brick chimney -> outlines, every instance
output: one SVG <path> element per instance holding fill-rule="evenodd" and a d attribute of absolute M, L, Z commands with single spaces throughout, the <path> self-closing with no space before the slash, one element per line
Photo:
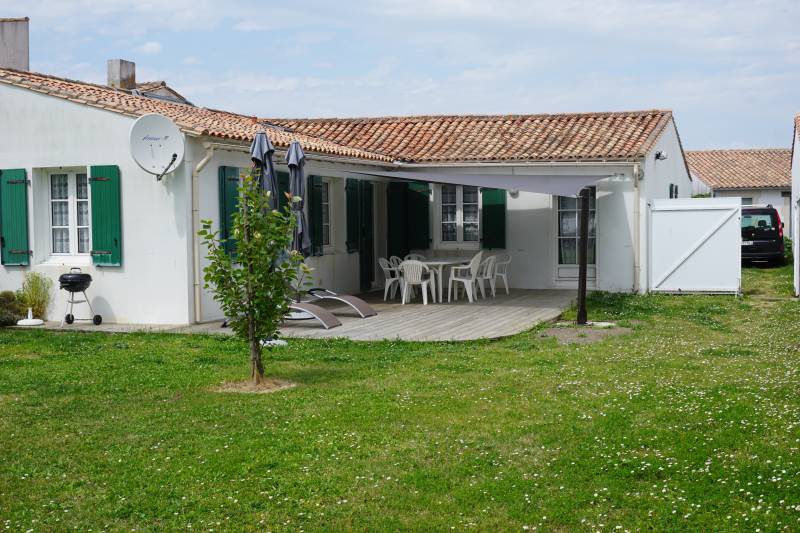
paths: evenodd
<path fill-rule="evenodd" d="M 11 68 L 18 70 L 25 71 L 29 71 L 29 17 L 22 18 L 0 18 L 0 67 Z"/>
<path fill-rule="evenodd" d="M 107 63 L 107 85 L 114 88 L 131 90 L 136 88 L 135 63 L 133 62 L 121 59 L 110 59 Z"/>

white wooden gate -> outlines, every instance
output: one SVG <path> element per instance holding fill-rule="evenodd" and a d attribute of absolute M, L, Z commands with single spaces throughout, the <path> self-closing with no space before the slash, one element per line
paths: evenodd
<path fill-rule="evenodd" d="M 741 206 L 739 198 L 654 199 L 649 208 L 649 253 L 648 286 L 650 291 L 669 292 L 694 292 L 739 293 L 741 288 Z"/>

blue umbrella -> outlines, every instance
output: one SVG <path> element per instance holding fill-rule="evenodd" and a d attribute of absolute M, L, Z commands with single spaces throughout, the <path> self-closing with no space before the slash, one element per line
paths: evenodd
<path fill-rule="evenodd" d="M 262 189 L 270 192 L 270 202 L 273 209 L 278 209 L 278 190 L 277 177 L 274 169 L 272 157 L 275 150 L 266 132 L 258 132 L 254 137 L 250 148 L 251 158 L 254 164 L 255 168 L 259 169 L 259 184 Z"/>
<path fill-rule="evenodd" d="M 296 220 L 292 245 L 292 249 L 301 253 L 305 256 L 310 255 L 311 245 L 307 223 L 303 207 L 305 202 L 305 184 L 304 173 L 305 155 L 298 141 L 292 141 L 286 154 L 285 159 L 289 169 L 290 179 L 289 186 L 291 197 L 298 197 L 301 201 L 292 201 L 291 208 L 295 214 Z"/>

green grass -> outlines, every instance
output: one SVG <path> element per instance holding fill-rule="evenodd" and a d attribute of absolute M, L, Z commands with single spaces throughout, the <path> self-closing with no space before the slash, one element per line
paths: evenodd
<path fill-rule="evenodd" d="M 0 528 L 17 531 L 88 530 L 405 530 L 615 530 L 797 530 L 800 526 L 800 320 L 800 303 L 790 299 L 790 268 L 744 270 L 745 297 L 592 295 L 589 317 L 630 325 L 634 332 L 589 345 L 562 346 L 531 331 L 503 340 L 461 343 L 298 341 L 268 354 L 268 374 L 299 383 L 297 388 L 265 396 L 209 393 L 215 384 L 247 376 L 247 349 L 239 340 L 220 337 L 143 334 L 107 334 L 0 330 Z"/>

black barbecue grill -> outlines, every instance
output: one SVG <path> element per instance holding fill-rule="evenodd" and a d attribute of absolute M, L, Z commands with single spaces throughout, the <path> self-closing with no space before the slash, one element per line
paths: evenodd
<path fill-rule="evenodd" d="M 60 289 L 67 291 L 66 312 L 61 323 L 62 327 L 64 323 L 71 324 L 76 320 L 91 321 L 96 325 L 100 325 L 102 321 L 102 317 L 98 314 L 94 314 L 91 304 L 86 296 L 85 292 L 91 284 L 92 278 L 90 274 L 81 272 L 80 268 L 75 267 L 70 269 L 70 272 L 60 275 L 59 280 Z M 73 313 L 74 303 L 86 303 L 89 307 L 91 318 L 86 318 L 76 319 Z M 75 300 L 77 292 L 83 294 L 84 300 Z"/>

